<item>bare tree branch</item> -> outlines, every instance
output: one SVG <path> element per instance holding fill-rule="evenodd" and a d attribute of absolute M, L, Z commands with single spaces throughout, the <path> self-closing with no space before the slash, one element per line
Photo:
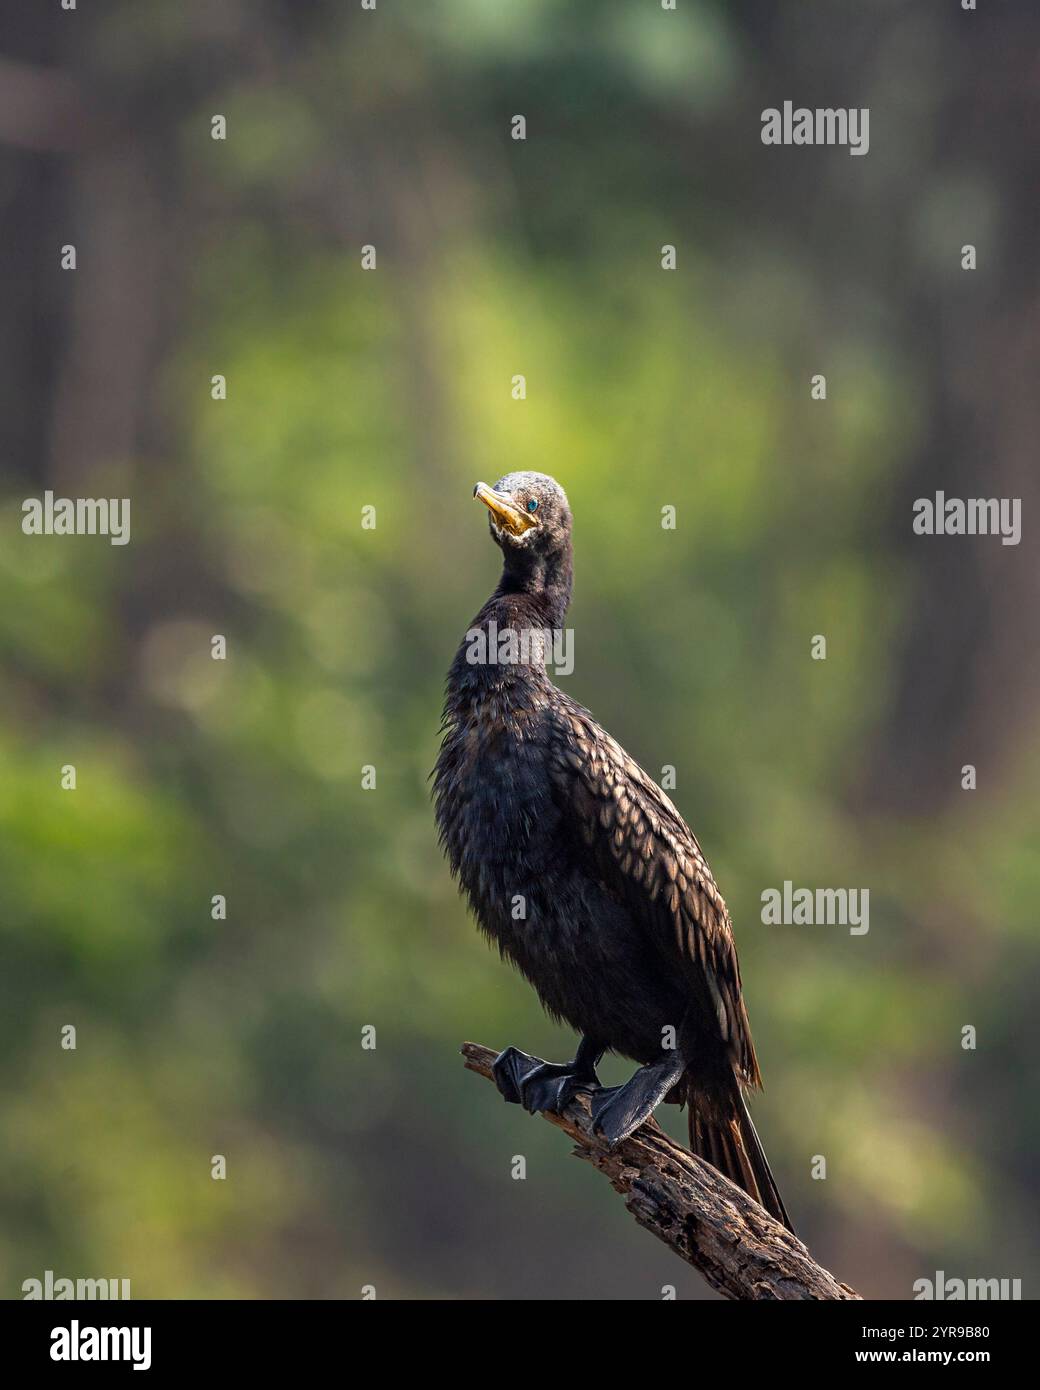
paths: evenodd
<path fill-rule="evenodd" d="M 710 1285 L 728 1298 L 746 1300 L 857 1300 L 861 1296 L 812 1260 L 805 1246 L 744 1192 L 709 1165 L 680 1146 L 651 1119 L 611 1152 L 601 1137 L 593 1132 L 588 1098 L 582 1093 L 559 1114 L 544 1116 L 577 1143 L 574 1152 L 606 1175 L 636 1220 L 700 1272 Z M 490 1079 L 496 1052 L 484 1046 L 467 1042 L 461 1048 L 468 1069 Z"/>

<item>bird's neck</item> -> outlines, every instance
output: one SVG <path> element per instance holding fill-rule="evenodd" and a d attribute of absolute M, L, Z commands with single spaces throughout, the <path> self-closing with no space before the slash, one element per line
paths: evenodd
<path fill-rule="evenodd" d="M 517 704 L 528 705 L 533 691 L 542 687 L 546 679 L 546 657 L 554 650 L 555 634 L 562 629 L 571 594 L 572 570 L 570 554 L 520 564 L 510 552 L 506 557 L 500 584 L 475 618 L 461 644 L 449 673 L 446 714 L 454 723 L 466 717 L 475 709 L 490 702 L 500 713 Z M 520 644 L 515 653 L 508 645 L 513 638 Z"/>
<path fill-rule="evenodd" d="M 570 601 L 573 584 L 572 554 L 569 547 L 564 551 L 546 556 L 530 556 L 518 551 L 506 550 L 502 575 L 492 601 L 500 598 L 508 602 L 515 596 L 523 596 L 529 606 L 540 615 L 543 626 L 554 630 L 562 627 Z"/>

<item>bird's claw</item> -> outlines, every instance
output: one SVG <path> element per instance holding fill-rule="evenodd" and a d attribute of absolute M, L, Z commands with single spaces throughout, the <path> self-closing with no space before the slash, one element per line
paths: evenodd
<path fill-rule="evenodd" d="M 593 1131 L 603 1136 L 609 1148 L 613 1148 L 630 1135 L 651 1115 L 683 1074 L 684 1064 L 676 1058 L 667 1058 L 659 1062 L 642 1067 L 630 1080 L 621 1086 L 600 1089 L 592 1096 L 591 1107 Z"/>
<path fill-rule="evenodd" d="M 522 1084 L 527 1077 L 542 1064 L 541 1059 L 534 1058 L 514 1047 L 507 1047 L 496 1058 L 492 1066 L 492 1072 L 496 1085 L 504 1099 L 510 1103 L 522 1103 Z"/>
<path fill-rule="evenodd" d="M 632 1096 L 626 1097 L 624 1085 L 603 1089 L 594 1096 L 591 1103 L 592 1125 L 594 1133 L 601 1135 L 611 1149 L 630 1135 L 653 1111 L 653 1104 L 632 1104 Z"/>
<path fill-rule="evenodd" d="M 558 1064 L 544 1061 L 509 1046 L 494 1061 L 492 1071 L 497 1087 L 507 1102 L 520 1104 L 531 1113 L 546 1111 L 558 1114 L 579 1091 L 591 1089 L 599 1085 L 595 1073 L 578 1067 L 576 1061 Z"/>

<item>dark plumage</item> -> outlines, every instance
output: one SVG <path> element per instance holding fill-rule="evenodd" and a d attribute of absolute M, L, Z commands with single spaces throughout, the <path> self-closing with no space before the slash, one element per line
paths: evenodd
<path fill-rule="evenodd" d="M 741 1088 L 760 1086 L 729 915 L 698 842 L 668 797 L 583 708 L 550 681 L 542 659 L 490 663 L 472 659 L 476 647 L 465 639 L 448 673 L 443 742 L 435 771 L 436 814 L 442 845 L 482 929 L 531 982 L 548 1012 L 584 1035 L 573 1063 L 548 1064 L 509 1047 L 496 1062 L 496 1079 L 503 1094 L 533 1110 L 558 1108 L 580 1087 L 590 1087 L 598 1126 L 616 1144 L 665 1099 L 688 1103 L 691 1147 L 791 1226 L 747 1111 Z M 510 473 L 491 489 L 479 483 L 474 493 L 489 507 L 491 535 L 505 556 L 500 584 L 474 620 L 470 632 L 561 630 L 572 589 L 571 515 L 563 489 L 545 474 Z M 625 1087 L 599 1088 L 594 1066 L 607 1049 L 643 1064 Z"/>

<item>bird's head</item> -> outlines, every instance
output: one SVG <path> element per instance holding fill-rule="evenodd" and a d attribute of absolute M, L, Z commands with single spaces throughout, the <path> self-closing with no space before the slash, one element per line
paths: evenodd
<path fill-rule="evenodd" d="M 507 474 L 492 487 L 480 481 L 475 485 L 473 496 L 488 508 L 491 537 L 507 555 L 543 560 L 569 549 L 572 519 L 565 491 L 552 477 L 538 472 L 523 471 Z"/>

